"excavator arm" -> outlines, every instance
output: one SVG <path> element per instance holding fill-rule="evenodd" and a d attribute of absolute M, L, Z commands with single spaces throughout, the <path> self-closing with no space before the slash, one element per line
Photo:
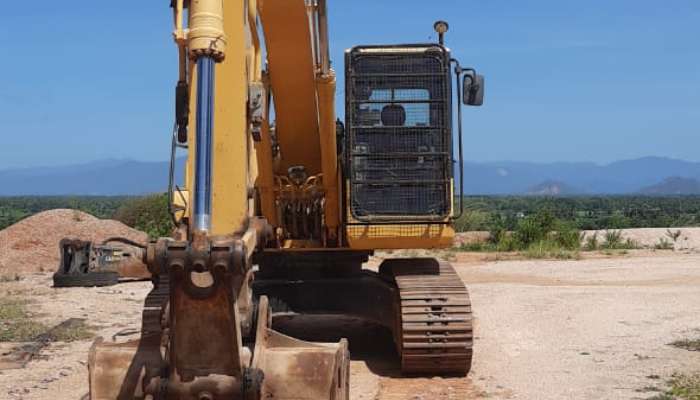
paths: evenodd
<path fill-rule="evenodd" d="M 331 69 L 320 64 L 318 15 L 325 15 L 321 5 L 295 1 L 268 0 L 258 4 L 253 0 L 180 0 L 174 2 L 175 38 L 181 55 L 178 94 L 189 97 L 188 119 L 178 117 L 178 138 L 189 151 L 185 186 L 189 189 L 180 231 L 172 238 L 162 238 L 146 247 L 145 261 L 156 285 L 146 304 L 141 339 L 124 343 L 95 342 L 90 355 L 90 395 L 92 400 L 127 399 L 217 400 L 274 398 L 279 399 L 345 399 L 348 395 L 348 353 L 346 340 L 333 344 L 318 344 L 297 340 L 272 330 L 268 302 L 264 296 L 254 303 L 250 287 L 253 274 L 253 253 L 275 239 L 271 225 L 255 204 L 268 199 L 264 192 L 275 193 L 275 171 L 297 169 L 297 174 L 311 174 L 318 179 L 320 191 L 337 190 L 335 142 L 320 139 L 320 131 L 334 126 L 335 112 L 323 100 L 332 96 L 334 79 Z M 265 74 L 261 69 L 260 20 L 264 27 L 269 66 Z M 274 137 L 265 104 L 271 93 L 275 99 L 276 128 Z M 270 152 L 255 150 L 274 146 L 273 139 L 286 151 L 276 161 Z M 319 156 L 328 145 L 333 148 L 329 158 Z M 256 183 L 263 195 L 254 194 Z M 304 146 L 315 148 L 311 153 Z"/>

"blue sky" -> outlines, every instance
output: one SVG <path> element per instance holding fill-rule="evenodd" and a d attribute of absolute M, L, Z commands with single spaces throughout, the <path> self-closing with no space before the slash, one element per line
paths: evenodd
<path fill-rule="evenodd" d="M 450 21 L 447 44 L 464 65 L 474 66 L 487 76 L 487 95 L 485 107 L 466 109 L 465 128 L 466 157 L 470 160 L 577 161 L 606 162 L 649 155 L 664 156 L 700 161 L 700 4 L 695 0 L 648 1 L 644 0 L 536 1 L 396 0 L 329 0 L 332 58 L 341 76 L 344 49 L 359 44 L 435 41 L 432 24 L 437 18 Z M 73 1 L 38 0 L 27 5 L 22 2 L 8 2 L 0 15 L 0 138 L 0 169 L 41 165 L 60 165 L 110 158 L 161 160 L 168 158 L 177 57 L 170 37 L 171 17 L 167 0 Z M 342 89 L 338 91 L 338 104 L 344 102 Z"/>

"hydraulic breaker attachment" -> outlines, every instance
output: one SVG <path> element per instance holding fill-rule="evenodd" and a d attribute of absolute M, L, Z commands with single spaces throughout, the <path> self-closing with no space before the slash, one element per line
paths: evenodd
<path fill-rule="evenodd" d="M 97 244 L 93 242 L 74 239 L 62 239 L 59 244 L 61 256 L 59 267 L 53 277 L 54 287 L 80 287 L 107 286 L 116 284 L 122 279 L 149 279 L 151 275 L 144 262 L 145 248 L 141 244 L 121 238 L 112 238 Z"/>

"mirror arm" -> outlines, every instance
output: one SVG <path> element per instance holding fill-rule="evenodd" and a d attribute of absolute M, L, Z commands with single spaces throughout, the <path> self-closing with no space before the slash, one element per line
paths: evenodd
<path fill-rule="evenodd" d="M 458 152 L 459 156 L 458 158 L 460 174 L 459 181 L 459 206 L 460 210 L 458 215 L 451 217 L 455 220 L 461 218 L 464 212 L 463 190 L 464 174 L 463 148 L 462 115 L 462 75 L 464 71 L 468 71 L 470 70 L 476 72 L 472 69 L 463 70 L 458 60 L 453 58 L 449 61 L 455 64 L 456 86 L 457 93 L 458 133 Z"/>

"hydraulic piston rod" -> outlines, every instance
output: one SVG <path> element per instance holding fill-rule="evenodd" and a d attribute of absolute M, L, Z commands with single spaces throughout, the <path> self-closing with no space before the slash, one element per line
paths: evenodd
<path fill-rule="evenodd" d="M 223 28 L 223 0 L 192 0 L 190 4 L 189 45 L 190 57 L 197 63 L 197 90 L 195 151 L 194 178 L 195 176 L 192 223 L 193 232 L 200 232 L 209 233 L 211 229 L 212 195 L 212 165 L 213 145 L 215 64 L 225 58 L 226 38 Z"/>
<path fill-rule="evenodd" d="M 214 96 L 213 95 L 215 67 L 215 60 L 209 56 L 200 56 L 197 60 L 197 67 L 198 73 L 197 90 L 196 135 L 195 144 L 196 148 L 195 165 L 194 169 L 195 175 L 193 214 L 193 231 L 209 232 L 211 228 L 212 178 L 212 159 Z"/>

